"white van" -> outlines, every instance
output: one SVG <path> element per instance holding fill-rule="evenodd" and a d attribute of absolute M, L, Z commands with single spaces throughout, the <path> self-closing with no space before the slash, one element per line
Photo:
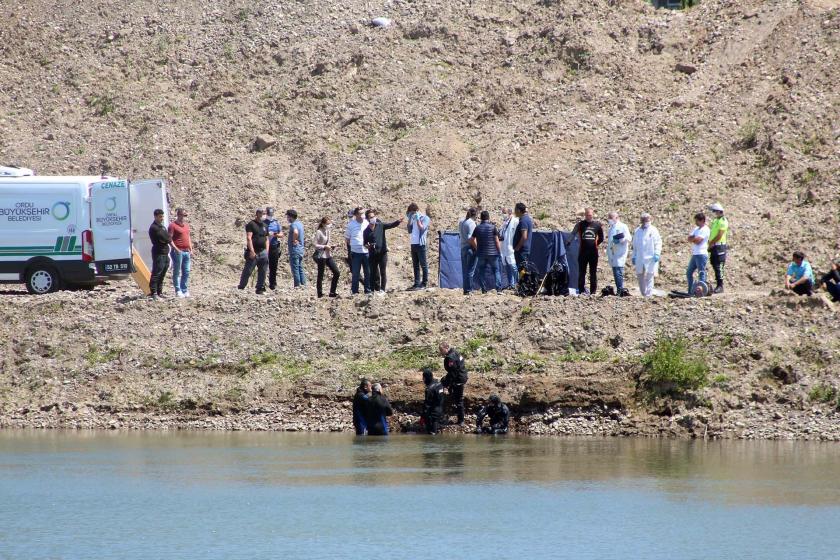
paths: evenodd
<path fill-rule="evenodd" d="M 159 180 L 131 183 L 124 179 L 100 176 L 49 176 L 23 175 L 29 170 L 0 169 L 0 211 L 0 283 L 25 283 L 28 291 L 34 294 L 44 294 L 64 288 L 90 288 L 108 278 L 124 278 L 132 272 L 132 239 L 137 230 L 132 230 L 132 221 L 151 224 L 153 207 L 167 209 L 164 182 Z M 147 212 L 149 216 L 133 215 L 132 201 L 139 212 Z M 138 240 L 148 237 L 142 227 Z"/>

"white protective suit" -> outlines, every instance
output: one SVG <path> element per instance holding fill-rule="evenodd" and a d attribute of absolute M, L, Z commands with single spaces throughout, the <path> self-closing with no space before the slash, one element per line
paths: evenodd
<path fill-rule="evenodd" d="M 628 248 L 630 244 L 630 232 L 628 226 L 621 221 L 617 221 L 614 225 L 610 226 L 608 233 L 608 240 L 606 252 L 611 267 L 625 268 L 628 252 Z M 616 235 L 623 235 L 623 238 L 618 241 L 613 240 Z"/>
<path fill-rule="evenodd" d="M 509 219 L 503 225 L 500 229 L 500 233 L 502 237 L 501 250 L 502 262 L 515 267 L 516 264 L 514 256 L 513 239 L 520 220 L 515 216 L 511 215 Z"/>
<path fill-rule="evenodd" d="M 633 235 L 633 257 L 635 261 L 635 268 L 641 294 L 645 297 L 651 297 L 654 285 L 654 279 L 658 272 L 658 263 L 654 257 L 661 256 L 662 240 L 657 228 L 650 224 L 647 228 L 637 227 Z"/>

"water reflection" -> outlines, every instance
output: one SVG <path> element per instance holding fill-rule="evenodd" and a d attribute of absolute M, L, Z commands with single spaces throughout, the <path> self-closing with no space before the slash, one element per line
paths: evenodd
<path fill-rule="evenodd" d="M 8 482 L 38 470 L 71 478 L 95 475 L 136 481 L 151 480 L 173 485 L 305 485 L 396 486 L 461 483 L 470 484 L 524 483 L 542 485 L 599 485 L 662 492 L 674 500 L 697 499 L 727 504 L 813 505 L 840 505 L 840 446 L 824 443 L 796 442 L 711 442 L 629 439 L 584 439 L 460 436 L 418 436 L 396 435 L 385 438 L 359 438 L 343 434 L 46 432 L 0 431 L 0 481 Z"/>

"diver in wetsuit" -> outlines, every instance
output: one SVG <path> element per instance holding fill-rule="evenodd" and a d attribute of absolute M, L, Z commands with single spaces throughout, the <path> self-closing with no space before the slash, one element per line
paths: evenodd
<path fill-rule="evenodd" d="M 355 429 L 356 435 L 366 435 L 368 427 L 366 419 L 367 411 L 369 406 L 371 386 L 370 381 L 365 378 L 362 378 L 353 399 L 353 424 Z"/>
<path fill-rule="evenodd" d="M 464 387 L 468 380 L 468 373 L 465 364 L 464 358 L 453 348 L 446 342 L 442 342 L 439 346 L 439 352 L 444 358 L 444 367 L 447 373 L 441 380 L 441 384 L 447 388 L 451 401 L 456 410 L 459 426 L 463 426 L 465 413 L 464 398 Z"/>
<path fill-rule="evenodd" d="M 443 414 L 444 389 L 441 383 L 435 379 L 430 368 L 423 369 L 423 380 L 426 387 L 425 394 L 423 412 L 421 417 L 424 423 L 427 434 L 437 434 L 440 430 L 440 425 Z"/>
<path fill-rule="evenodd" d="M 501 401 L 499 396 L 495 395 L 491 395 L 489 399 L 489 405 L 483 406 L 477 411 L 477 423 L 476 432 L 487 434 L 504 434 L 508 433 L 510 412 L 508 407 Z M 483 426 L 485 417 L 489 417 L 489 426 Z"/>
<path fill-rule="evenodd" d="M 382 393 L 382 389 L 381 384 L 377 383 L 372 386 L 372 394 L 368 401 L 366 421 L 369 436 L 383 436 L 388 435 L 389 429 L 387 417 L 393 415 L 393 408 L 388 400 Z"/>

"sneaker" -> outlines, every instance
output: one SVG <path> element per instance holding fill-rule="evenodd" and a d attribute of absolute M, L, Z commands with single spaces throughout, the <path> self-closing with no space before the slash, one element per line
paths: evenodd
<path fill-rule="evenodd" d="M 407 288 L 406 292 L 407 291 L 416 291 L 421 289 L 421 287 L 416 285 L 412 285 L 411 287 Z"/>
<path fill-rule="evenodd" d="M 153 293 L 148 296 L 148 299 L 155 300 L 159 299 L 158 298 L 156 293 Z"/>
<path fill-rule="evenodd" d="M 724 289 L 723 285 L 718 285 L 713 291 L 714 294 L 720 294 L 724 293 Z"/>
<path fill-rule="evenodd" d="M 183 297 L 188 298 L 190 297 L 190 293 L 188 290 L 183 292 L 182 291 Z"/>
<path fill-rule="evenodd" d="M 337 293 L 331 293 L 327 295 L 329 296 L 327 297 L 333 298 L 337 298 L 339 297 Z"/>
<path fill-rule="evenodd" d="M 168 296 L 166 296 L 162 293 L 158 293 L 157 296 L 158 299 L 168 299 Z"/>
<path fill-rule="evenodd" d="M 265 293 L 267 291 L 264 289 L 260 290 L 256 290 L 256 292 L 254 292 L 258 295 L 261 295 Z"/>
<path fill-rule="evenodd" d="M 183 292 L 179 291 L 176 291 L 175 293 L 175 297 L 177 298 L 181 298 L 185 297 Z"/>

